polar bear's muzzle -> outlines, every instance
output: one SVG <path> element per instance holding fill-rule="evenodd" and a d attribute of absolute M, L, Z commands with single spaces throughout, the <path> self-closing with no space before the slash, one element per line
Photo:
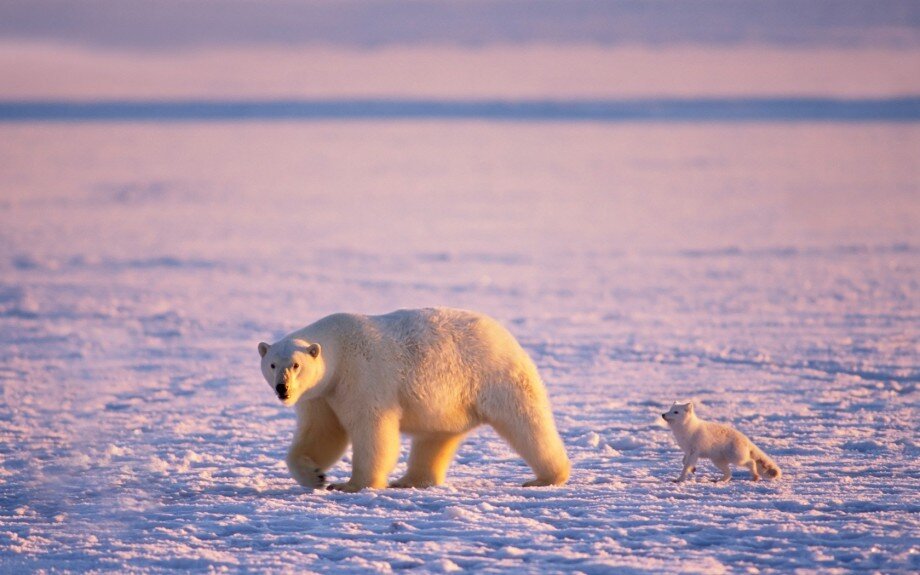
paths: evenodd
<path fill-rule="evenodd" d="M 283 401 L 287 400 L 290 395 L 290 391 L 288 387 L 285 383 L 278 383 L 275 387 L 276 392 L 279 398 Z"/>

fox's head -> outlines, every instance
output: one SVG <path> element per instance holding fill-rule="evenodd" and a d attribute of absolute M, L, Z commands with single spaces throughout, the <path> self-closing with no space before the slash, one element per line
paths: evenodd
<path fill-rule="evenodd" d="M 692 402 L 688 402 L 686 403 L 674 403 L 668 411 L 662 414 L 662 418 L 670 425 L 678 425 L 688 422 L 694 415 L 694 407 Z"/>

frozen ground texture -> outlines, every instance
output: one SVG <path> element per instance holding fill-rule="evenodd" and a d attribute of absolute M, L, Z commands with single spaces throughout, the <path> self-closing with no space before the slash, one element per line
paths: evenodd
<path fill-rule="evenodd" d="M 298 124 L 57 124 L 0 126 L 0 572 L 224 570 L 266 572 L 548 572 L 870 570 L 906 572 L 920 570 L 917 384 L 920 379 L 920 195 L 917 163 L 920 129 L 915 125 L 634 125 L 323 122 Z M 256 345 L 339 309 L 372 313 L 429 304 L 484 310 L 507 324 L 535 359 L 548 385 L 574 466 L 571 483 L 561 488 L 523 489 L 529 470 L 489 429 L 474 433 L 460 450 L 445 486 L 433 489 L 368 491 L 354 495 L 304 491 L 289 478 L 282 461 L 295 422 L 258 375 Z M 740 469 L 729 484 L 709 484 L 716 470 L 704 462 L 700 481 L 674 485 L 681 454 L 657 415 L 675 399 L 694 398 L 703 417 L 732 423 L 752 437 L 785 471 L 780 483 L 751 483 Z M 349 470 L 347 458 L 329 473 L 340 481 Z"/>

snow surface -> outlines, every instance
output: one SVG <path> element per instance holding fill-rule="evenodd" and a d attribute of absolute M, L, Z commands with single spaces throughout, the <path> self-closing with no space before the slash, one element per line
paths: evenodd
<path fill-rule="evenodd" d="M 60 571 L 449 572 L 760 572 L 877 570 L 888 573 L 920 570 L 917 384 L 920 379 L 920 216 L 917 125 L 410 123 L 315 123 L 2 125 L 0 138 L 0 572 Z M 294 426 L 293 412 L 278 403 L 259 375 L 256 345 L 339 309 L 375 313 L 429 304 L 479 309 L 504 321 L 532 354 L 548 385 L 574 467 L 570 484 L 560 488 L 524 489 L 530 470 L 490 429 L 480 429 L 462 445 L 445 486 L 426 490 L 383 490 L 349 494 L 304 491 L 291 480 L 282 461 Z M 675 399 L 695 398 L 701 417 L 735 424 L 775 459 L 784 471 L 783 481 L 752 483 L 743 469 L 727 484 L 708 483 L 717 470 L 703 462 L 699 481 L 675 485 L 681 453 L 657 414 Z M 342 481 L 350 470 L 347 457 L 328 474 Z"/>

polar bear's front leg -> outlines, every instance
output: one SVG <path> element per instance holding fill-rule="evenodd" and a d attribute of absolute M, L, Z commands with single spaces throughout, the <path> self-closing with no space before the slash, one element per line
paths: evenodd
<path fill-rule="evenodd" d="M 369 417 L 362 421 L 357 421 L 351 430 L 353 454 L 353 466 L 351 478 L 348 482 L 330 485 L 328 489 L 351 492 L 355 492 L 365 488 L 383 488 L 387 486 L 387 477 L 397 463 L 400 448 L 399 431 L 399 416 L 395 413 L 384 413 L 375 418 Z"/>
<path fill-rule="evenodd" d="M 325 476 L 323 472 L 340 459 L 348 444 L 348 436 L 335 414 L 324 400 L 318 399 L 309 403 L 298 423 L 299 427 L 287 456 L 286 461 L 290 473 L 299 484 L 310 489 L 321 487 L 325 484 Z"/>

